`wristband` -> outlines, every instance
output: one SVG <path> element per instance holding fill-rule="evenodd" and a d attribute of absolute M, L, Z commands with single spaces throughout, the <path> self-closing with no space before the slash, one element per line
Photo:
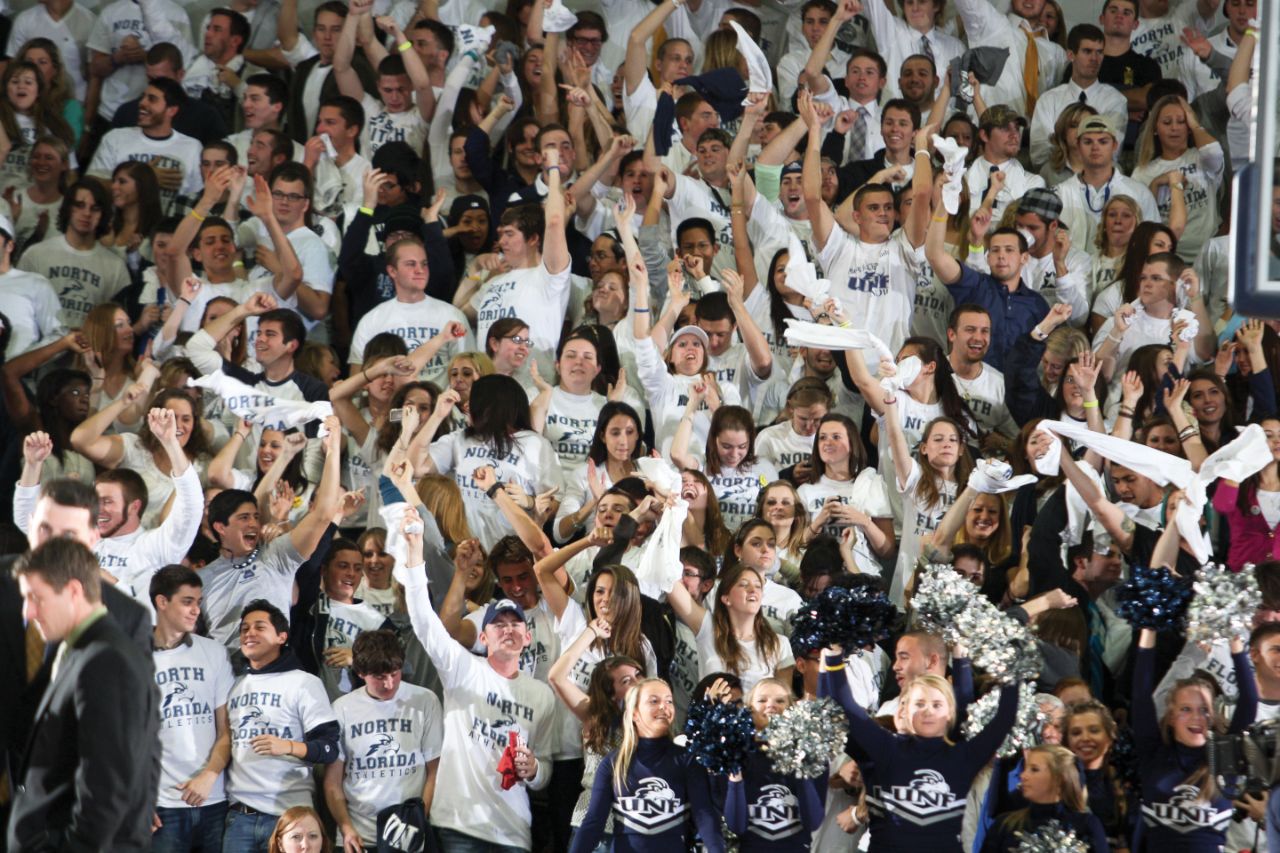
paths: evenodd
<path fill-rule="evenodd" d="M 235 260 L 232 264 L 233 268 L 238 267 L 242 268 L 245 266 L 243 261 L 239 260 Z"/>
<path fill-rule="evenodd" d="M 1123 332 L 1120 337 L 1116 337 L 1114 334 L 1108 333 L 1107 339 L 1114 343 L 1119 344 L 1123 342 Z"/>
<path fill-rule="evenodd" d="M 486 494 L 490 499 L 494 498 L 496 494 L 504 485 L 500 482 L 495 482 L 493 486 L 486 490 Z"/>
<path fill-rule="evenodd" d="M 917 150 L 915 153 L 915 157 L 924 156 L 931 159 L 930 153 L 926 150 Z"/>
<path fill-rule="evenodd" d="M 191 301 L 185 297 L 180 297 L 176 300 L 185 303 L 189 306 L 192 305 Z"/>
<path fill-rule="evenodd" d="M 932 221 L 940 223 L 948 221 L 949 216 L 944 214 L 943 216 L 938 216 L 936 215 L 932 217 Z"/>
<path fill-rule="evenodd" d="M 650 313 L 650 308 L 634 308 L 633 306 L 632 311 L 635 313 Z"/>
<path fill-rule="evenodd" d="M 193 209 L 188 212 L 188 215 L 200 222 L 205 222 L 206 217 L 193 208 Z"/>
<path fill-rule="evenodd" d="M 1038 341 L 1042 341 L 1047 340 L 1048 334 L 1042 331 L 1038 325 L 1031 330 L 1031 336 Z"/>
<path fill-rule="evenodd" d="M 1259 35 L 1258 30 L 1254 28 L 1246 28 L 1243 35 L 1246 37 L 1252 37 L 1257 39 Z"/>
<path fill-rule="evenodd" d="M 397 45 L 397 50 L 402 53 L 408 50 L 412 47 L 412 43 L 407 40 Z"/>
<path fill-rule="evenodd" d="M 1118 413 L 1120 417 L 1133 418 L 1135 413 L 1133 409 L 1124 407 L 1121 407 Z"/>
<path fill-rule="evenodd" d="M 1099 401 L 1095 400 L 1091 401 L 1087 401 L 1083 402 L 1082 406 L 1086 409 L 1095 408 L 1099 408 Z"/>
<path fill-rule="evenodd" d="M 363 206 L 358 207 L 358 211 L 372 217 L 374 213 L 373 209 Z"/>

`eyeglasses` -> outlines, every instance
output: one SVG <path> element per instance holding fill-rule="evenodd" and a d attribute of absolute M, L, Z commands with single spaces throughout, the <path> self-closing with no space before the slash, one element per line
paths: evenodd
<path fill-rule="evenodd" d="M 524 337 L 518 335 L 514 336 L 507 336 L 502 339 L 508 340 L 518 347 L 521 346 L 531 346 L 533 342 L 531 338 Z"/>
<path fill-rule="evenodd" d="M 573 40 L 577 43 L 585 45 L 600 46 L 605 42 L 602 37 L 587 38 L 579 36 L 574 36 Z"/>
<path fill-rule="evenodd" d="M 296 193 L 285 193 L 281 191 L 271 191 L 272 198 L 277 201 L 285 201 L 294 204 L 307 200 L 307 196 Z"/>
<path fill-rule="evenodd" d="M 702 575 L 698 571 L 689 569 L 684 569 L 681 575 L 685 578 L 695 578 L 702 579 Z"/>

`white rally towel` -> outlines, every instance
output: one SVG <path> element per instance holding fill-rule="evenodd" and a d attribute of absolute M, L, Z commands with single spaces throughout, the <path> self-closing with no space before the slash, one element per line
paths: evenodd
<path fill-rule="evenodd" d="M 922 370 L 922 361 L 916 356 L 912 355 L 902 359 L 888 373 L 884 374 L 880 380 L 881 387 L 888 396 L 896 397 L 899 391 L 903 391 L 913 383 Z"/>
<path fill-rule="evenodd" d="M 282 430 L 297 428 L 316 420 L 320 420 L 333 415 L 332 405 L 327 401 L 310 402 L 302 400 L 285 399 L 249 386 L 219 371 L 204 376 L 187 380 L 190 386 L 211 389 L 221 397 L 232 412 L 246 421 L 267 429 Z"/>
<path fill-rule="evenodd" d="M 578 20 L 576 14 L 566 8 L 561 0 L 552 0 L 551 5 L 544 10 L 543 29 L 545 33 L 560 33 L 565 32 L 574 26 Z"/>
<path fill-rule="evenodd" d="M 830 280 L 819 278 L 814 264 L 808 260 L 803 245 L 793 230 L 788 228 L 789 243 L 787 263 L 785 269 L 787 287 L 809 300 L 817 307 L 825 304 L 830 294 Z"/>
<path fill-rule="evenodd" d="M 474 51 L 479 58 L 487 51 L 495 32 L 495 28 L 491 26 L 483 27 L 462 24 L 454 27 L 457 50 L 461 52 Z"/>
<path fill-rule="evenodd" d="M 688 502 L 680 498 L 681 478 L 679 471 L 665 460 L 651 457 L 640 457 L 636 462 L 642 476 L 664 493 L 676 496 L 674 502 L 666 508 L 643 548 L 634 573 L 643 593 L 654 598 L 664 594 L 680 581 L 683 572 L 679 554 L 682 538 L 682 528 L 688 512 Z"/>
<path fill-rule="evenodd" d="M 812 347 L 836 351 L 874 349 L 880 358 L 892 360 L 893 355 L 885 343 L 874 334 L 864 329 L 846 328 L 787 318 L 784 336 L 789 345 L 800 347 Z"/>
<path fill-rule="evenodd" d="M 1203 462 L 1199 472 L 1194 471 L 1188 460 L 1128 440 L 1094 432 L 1078 425 L 1046 420 L 1044 426 L 1083 445 L 1104 457 L 1134 470 L 1161 485 L 1171 484 L 1183 490 L 1187 500 L 1176 512 L 1175 521 L 1181 535 L 1202 565 L 1211 557 L 1211 547 L 1199 524 L 1207 499 L 1207 487 L 1220 477 L 1239 482 L 1260 470 L 1272 460 L 1264 431 L 1260 425 L 1252 424 L 1235 439 L 1212 454 Z"/>
<path fill-rule="evenodd" d="M 736 21 L 730 21 L 730 25 L 736 33 L 738 50 L 745 60 L 748 68 L 748 93 L 760 93 L 767 94 L 773 91 L 774 86 L 771 68 L 767 57 L 756 43 Z M 750 103 L 750 98 L 743 100 L 744 107 Z"/>
<path fill-rule="evenodd" d="M 1014 491 L 1025 485 L 1037 482 L 1037 476 L 1030 474 L 1014 476 L 1012 467 L 1006 462 L 996 459 L 979 459 L 972 471 L 968 480 L 968 486 L 978 492 L 985 494 L 996 494 Z"/>
<path fill-rule="evenodd" d="M 942 188 L 942 199 L 944 208 L 950 216 L 959 212 L 963 176 L 966 170 L 967 147 L 960 146 L 955 140 L 934 134 L 932 140 L 935 150 L 943 159 L 943 172 L 947 176 Z"/>
<path fill-rule="evenodd" d="M 1179 337 L 1183 341 L 1193 341 L 1198 334 L 1199 324 L 1196 315 L 1191 311 L 1185 308 L 1175 308 L 1170 318 L 1171 328 L 1172 323 L 1182 321 L 1187 324 L 1182 330 Z M 1136 314 L 1146 315 L 1145 308 L 1139 300 L 1134 300 L 1131 304 L 1134 308 Z M 1179 290 L 1181 301 L 1185 301 L 1185 294 L 1183 294 L 1181 282 L 1179 282 Z"/>

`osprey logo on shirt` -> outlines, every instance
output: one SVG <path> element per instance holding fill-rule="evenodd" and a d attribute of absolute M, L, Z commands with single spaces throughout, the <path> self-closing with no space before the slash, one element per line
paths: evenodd
<path fill-rule="evenodd" d="M 1142 809 L 1148 826 L 1159 825 L 1183 834 L 1206 829 L 1225 831 L 1231 816 L 1231 809 L 1219 810 L 1210 803 L 1200 799 L 1200 791 L 1197 786 L 1184 784 L 1176 787 L 1172 796 L 1168 801 L 1142 805 Z"/>
<path fill-rule="evenodd" d="M 263 711 L 255 706 L 251 706 L 244 709 L 240 717 L 237 727 L 242 728 L 260 723 L 266 720 Z"/>
<path fill-rule="evenodd" d="M 795 795 L 787 786 L 780 784 L 770 784 L 762 788 L 755 802 L 748 805 L 747 810 L 749 823 L 748 828 L 752 833 L 771 840 L 783 838 L 794 834 L 800 830 L 798 801 Z"/>
<path fill-rule="evenodd" d="M 614 811 L 623 822 L 634 830 L 647 835 L 660 834 L 681 823 L 689 806 L 678 798 L 665 780 L 658 777 L 646 777 L 639 780 L 631 796 L 619 797 L 614 804 Z"/>
<path fill-rule="evenodd" d="M 395 739 L 389 734 L 383 734 L 376 737 L 373 743 L 370 744 L 365 754 L 365 758 L 380 754 L 387 755 L 398 753 L 400 749 L 399 745 Z"/>
<path fill-rule="evenodd" d="M 883 815 L 891 813 L 919 826 L 924 826 L 943 821 L 958 818 L 964 810 L 965 801 L 956 797 L 943 776 L 935 769 L 916 770 L 913 777 L 907 785 L 875 786 L 872 796 L 868 796 L 868 805 Z"/>
<path fill-rule="evenodd" d="M 203 667 L 175 666 L 156 671 L 155 681 L 163 695 L 161 710 L 161 717 L 167 727 L 196 725 L 202 723 L 212 722 L 212 709 L 207 702 L 200 699 L 191 686 L 191 682 L 205 682 L 205 671 Z"/>

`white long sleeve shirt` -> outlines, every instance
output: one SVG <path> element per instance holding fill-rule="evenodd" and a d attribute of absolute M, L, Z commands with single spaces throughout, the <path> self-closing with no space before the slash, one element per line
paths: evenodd
<path fill-rule="evenodd" d="M 1039 97 L 1030 124 L 1030 154 L 1032 164 L 1038 168 L 1043 166 L 1050 158 L 1051 142 L 1058 116 L 1072 103 L 1086 103 L 1101 114 L 1110 118 L 1114 127 L 1125 128 L 1128 121 L 1127 98 L 1115 87 L 1095 80 L 1089 87 L 1082 87 L 1072 80 L 1048 90 Z M 1081 101 L 1082 94 L 1086 100 Z"/>
<path fill-rule="evenodd" d="M 1006 104 L 1022 115 L 1027 116 L 1026 90 L 1024 79 L 1024 66 L 1029 40 L 1032 36 L 1029 23 L 1014 13 L 1000 14 L 989 0 L 956 0 L 955 7 L 968 35 L 970 47 L 992 47 L 1009 49 L 1010 54 L 999 77 L 994 85 L 981 84 L 981 94 L 985 103 L 991 105 Z M 1038 86 L 1039 94 L 1046 91 L 1062 78 L 1067 65 L 1066 53 L 1060 46 L 1040 34 L 1035 37 L 1039 67 Z"/>

